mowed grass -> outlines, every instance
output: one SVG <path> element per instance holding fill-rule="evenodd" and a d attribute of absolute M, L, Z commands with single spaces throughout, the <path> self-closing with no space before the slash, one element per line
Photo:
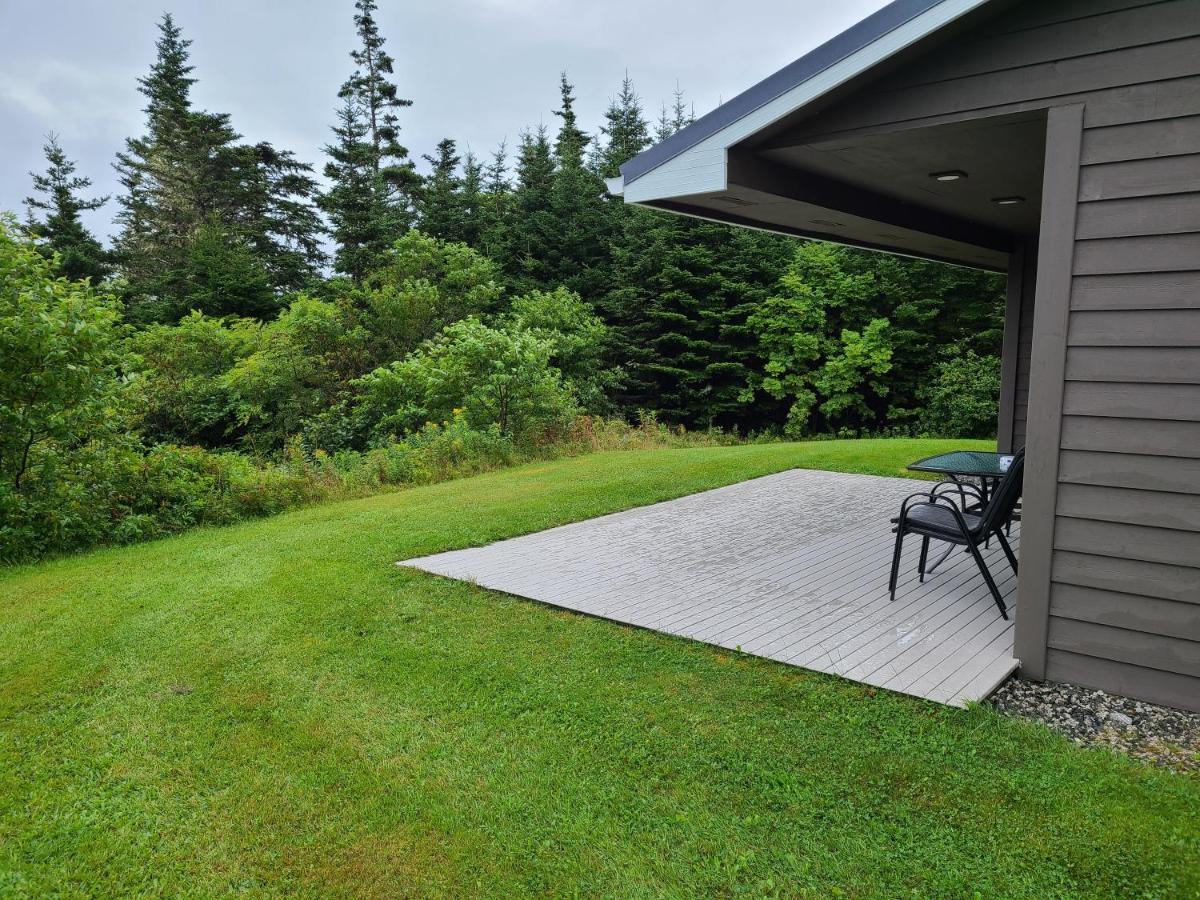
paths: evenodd
<path fill-rule="evenodd" d="M 574 894 L 621 896 L 769 895 L 930 896 L 1195 896 L 1200 887 L 1200 782 L 1096 750 L 1081 751 L 1043 729 L 1002 718 L 986 709 L 954 710 L 804 671 L 578 615 L 393 566 L 395 560 L 502 538 L 798 466 L 898 475 L 908 460 L 963 443 L 897 440 L 618 452 L 547 463 L 9 571 L 0 575 L 0 894 L 301 894 L 379 896 Z"/>

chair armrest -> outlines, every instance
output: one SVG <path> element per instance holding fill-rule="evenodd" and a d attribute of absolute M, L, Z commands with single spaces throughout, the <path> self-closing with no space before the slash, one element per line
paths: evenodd
<path fill-rule="evenodd" d="M 972 505 L 980 508 L 984 505 L 982 491 L 973 484 L 956 481 L 945 481 L 937 484 L 929 494 L 943 497 L 947 493 L 957 493 L 960 500 L 960 506 L 964 511 L 969 510 Z"/>

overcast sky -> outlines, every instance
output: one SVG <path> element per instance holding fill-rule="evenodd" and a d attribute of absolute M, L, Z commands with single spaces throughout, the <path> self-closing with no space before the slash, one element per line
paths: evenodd
<path fill-rule="evenodd" d="M 504 137 L 514 146 L 521 129 L 544 122 L 553 128 L 559 71 L 565 70 L 575 85 L 582 125 L 592 133 L 627 69 L 652 119 L 678 83 L 701 115 L 882 6 L 886 0 L 690 0 L 681 3 L 646 0 L 381 0 L 378 21 L 395 61 L 400 94 L 415 104 L 401 113 L 402 141 L 418 161 L 445 135 L 486 157 Z M 0 0 L 0 208 L 23 212 L 22 200 L 29 194 L 28 170 L 42 168 L 41 145 L 47 132 L 57 132 L 66 151 L 102 195 L 119 191 L 111 163 L 126 136 L 142 133 L 144 98 L 136 90 L 136 80 L 151 65 L 158 17 L 170 10 L 192 45 L 197 107 L 231 114 L 234 126 L 250 141 L 267 140 L 321 169 L 338 87 L 351 70 L 353 0 Z M 112 201 L 88 219 L 95 232 L 107 236 L 116 204 Z"/>

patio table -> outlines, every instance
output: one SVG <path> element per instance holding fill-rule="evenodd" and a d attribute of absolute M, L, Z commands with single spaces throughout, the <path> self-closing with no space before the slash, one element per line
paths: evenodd
<path fill-rule="evenodd" d="M 994 452 L 967 450 L 957 450 L 924 458 L 906 466 L 909 471 L 928 472 L 941 474 L 958 484 L 962 478 L 978 479 L 982 505 L 986 505 L 992 485 L 1003 477 L 1012 461 L 1013 455 Z"/>
<path fill-rule="evenodd" d="M 911 471 L 937 473 L 958 484 L 962 484 L 961 479 L 978 479 L 978 485 L 971 484 L 980 494 L 980 508 L 986 507 L 992 487 L 1003 477 L 1013 459 L 1013 455 L 994 452 L 967 450 L 956 450 L 920 459 L 906 466 Z M 954 549 L 952 544 L 926 571 L 931 573 L 944 562 Z"/>

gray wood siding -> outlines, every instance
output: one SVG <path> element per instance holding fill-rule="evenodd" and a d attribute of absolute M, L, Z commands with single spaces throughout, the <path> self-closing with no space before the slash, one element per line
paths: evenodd
<path fill-rule="evenodd" d="M 1047 513 L 1052 545 L 1048 570 L 1048 607 L 1038 673 L 1200 710 L 1200 0 L 1044 0 L 1014 6 L 795 127 L 796 140 L 830 139 L 1073 104 L 1084 107 L 1060 413 L 1057 461 L 1041 459 L 1042 469 L 1053 468 L 1057 492 Z M 1060 338 L 1033 334 L 1022 309 L 1018 396 L 1013 405 L 1013 445 L 1023 444 L 1031 346 Z M 1029 521 L 1027 537 L 1042 531 Z"/>
<path fill-rule="evenodd" d="M 1082 681 L 1181 706 L 1200 707 L 1200 595 L 1200 523 L 1200 291 L 1200 118 L 1188 117 L 1085 128 L 1082 147 L 1072 301 L 1067 338 L 1067 361 L 1054 547 L 1067 563 L 1052 568 L 1046 676 Z M 1141 567 L 1115 584 L 1082 569 L 1100 564 Z M 1191 4 L 1193 19 L 1200 22 L 1200 4 Z"/>

